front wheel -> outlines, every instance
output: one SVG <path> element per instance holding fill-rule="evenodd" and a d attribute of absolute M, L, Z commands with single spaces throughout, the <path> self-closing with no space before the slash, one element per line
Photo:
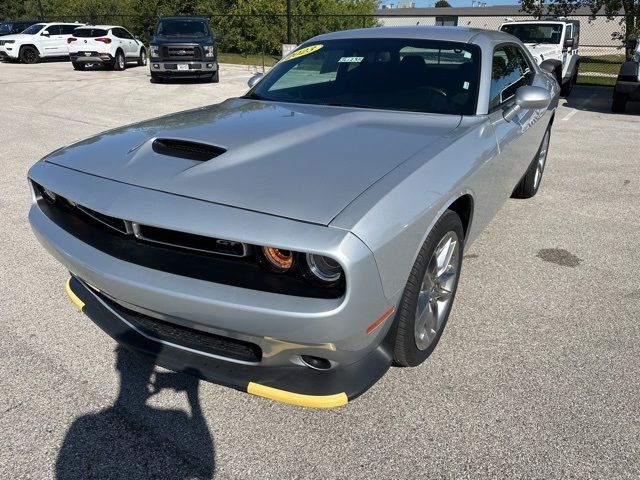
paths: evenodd
<path fill-rule="evenodd" d="M 414 264 L 398 309 L 397 320 L 397 331 L 394 350 L 394 363 L 398 366 L 416 366 L 422 363 L 434 350 L 444 330 L 455 296 L 462 264 L 464 231 L 461 220 L 455 212 L 448 209 L 436 223 L 425 241 Z"/>
<path fill-rule="evenodd" d="M 628 99 L 628 95 L 614 90 L 613 97 L 612 105 L 611 110 L 616 113 L 621 113 L 625 112 Z"/>
<path fill-rule="evenodd" d="M 39 54 L 37 49 L 31 46 L 25 46 L 20 50 L 19 57 L 22 62 L 26 64 L 34 64 L 39 62 L 40 58 Z"/>
<path fill-rule="evenodd" d="M 84 63 L 76 62 L 72 62 L 72 65 L 75 70 L 81 71 L 85 70 L 85 65 Z"/>
<path fill-rule="evenodd" d="M 211 83 L 219 83 L 219 72 L 217 69 L 216 71 L 212 76 L 210 80 Z"/>
<path fill-rule="evenodd" d="M 138 60 L 138 66 L 146 66 L 147 64 L 147 57 L 146 52 L 144 48 L 141 48 L 140 53 Z"/>

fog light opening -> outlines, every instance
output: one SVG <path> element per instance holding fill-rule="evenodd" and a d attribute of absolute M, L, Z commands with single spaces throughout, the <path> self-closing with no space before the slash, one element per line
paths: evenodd
<path fill-rule="evenodd" d="M 317 370 L 327 370 L 331 368 L 331 364 L 329 360 L 319 357 L 312 356 L 306 355 L 302 355 L 300 358 L 304 364 L 310 368 Z"/>

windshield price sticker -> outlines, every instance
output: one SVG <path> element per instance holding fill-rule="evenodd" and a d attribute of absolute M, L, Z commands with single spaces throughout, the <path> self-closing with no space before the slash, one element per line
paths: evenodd
<path fill-rule="evenodd" d="M 359 63 L 363 61 L 364 57 L 341 57 L 338 62 L 339 63 Z"/>
<path fill-rule="evenodd" d="M 293 52 L 285 58 L 286 61 L 291 60 L 307 55 L 316 51 L 322 48 L 324 46 L 321 44 L 316 44 L 318 45 L 314 45 L 297 50 Z"/>

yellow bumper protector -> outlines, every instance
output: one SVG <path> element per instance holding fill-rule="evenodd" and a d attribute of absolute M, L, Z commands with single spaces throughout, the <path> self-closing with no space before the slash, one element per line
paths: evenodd
<path fill-rule="evenodd" d="M 66 283 L 65 288 L 66 293 L 76 307 L 81 312 L 85 305 L 82 301 L 72 290 L 70 284 L 71 279 L 68 279 Z"/>
<path fill-rule="evenodd" d="M 247 388 L 248 393 L 270 399 L 276 401 L 304 407 L 317 408 L 334 408 L 346 405 L 348 402 L 348 396 L 343 392 L 336 394 L 319 396 L 294 393 L 279 389 L 250 382 Z"/>

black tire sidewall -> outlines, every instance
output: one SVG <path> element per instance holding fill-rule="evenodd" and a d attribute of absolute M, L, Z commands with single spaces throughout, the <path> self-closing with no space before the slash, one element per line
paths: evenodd
<path fill-rule="evenodd" d="M 396 335 L 394 353 L 394 365 L 399 366 L 416 366 L 425 361 L 437 346 L 448 320 L 455 298 L 461 271 L 464 246 L 464 232 L 461 220 L 455 212 L 447 210 L 435 224 L 423 244 L 412 269 L 399 305 L 395 321 Z M 450 305 L 440 328 L 430 346 L 423 350 L 419 350 L 415 342 L 415 333 L 416 310 L 419 292 L 429 262 L 440 240 L 450 231 L 454 231 L 458 237 L 460 244 L 460 251 L 458 265 L 458 274 L 454 287 Z"/>
<path fill-rule="evenodd" d="M 33 47 L 29 46 L 24 46 L 20 51 L 19 55 L 20 61 L 21 61 L 26 64 L 33 64 L 38 63 L 39 59 L 39 54 L 37 50 Z M 32 51 L 34 52 L 35 58 L 33 61 L 29 61 L 25 60 L 25 53 L 28 51 Z"/>

